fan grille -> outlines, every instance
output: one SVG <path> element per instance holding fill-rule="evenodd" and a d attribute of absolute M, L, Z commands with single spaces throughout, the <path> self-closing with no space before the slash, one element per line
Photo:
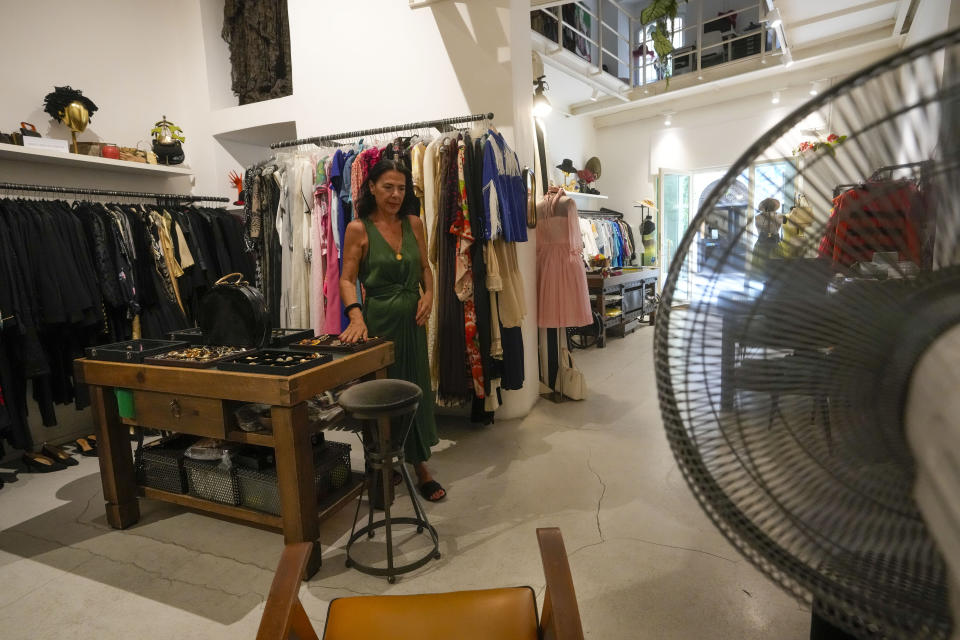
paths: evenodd
<path fill-rule="evenodd" d="M 655 331 L 656 371 L 663 417 L 671 448 L 697 500 L 726 537 L 760 569 L 837 626 L 861 637 L 948 638 L 950 631 L 945 566 L 913 500 L 914 463 L 903 433 L 901 413 L 909 367 L 903 367 L 903 344 L 918 348 L 917 322 L 940 287 L 957 285 L 960 188 L 957 139 L 960 116 L 960 32 L 953 32 L 886 59 L 818 96 L 796 111 L 751 146 L 707 196 L 679 246 L 667 276 Z M 744 210 L 741 223 L 706 251 L 719 199 L 746 176 L 756 204 L 762 195 L 777 198 L 783 215 L 801 191 L 810 205 L 783 218 Z M 840 144 L 794 154 L 812 120 L 848 138 Z M 693 282 L 688 306 L 674 306 L 674 301 L 688 298 L 678 285 Z M 758 167 L 762 162 L 779 163 L 776 177 Z"/>

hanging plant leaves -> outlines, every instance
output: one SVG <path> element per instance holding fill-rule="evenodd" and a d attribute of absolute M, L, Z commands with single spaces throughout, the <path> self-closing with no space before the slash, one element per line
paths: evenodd
<path fill-rule="evenodd" d="M 640 20 L 642 24 L 649 24 L 667 17 L 675 18 L 677 14 L 677 0 L 654 0 L 646 8 L 641 11 Z"/>
<path fill-rule="evenodd" d="M 661 60 L 671 53 L 674 48 L 668 32 L 666 28 L 666 21 L 659 21 L 651 34 L 654 46 L 654 50 Z"/>

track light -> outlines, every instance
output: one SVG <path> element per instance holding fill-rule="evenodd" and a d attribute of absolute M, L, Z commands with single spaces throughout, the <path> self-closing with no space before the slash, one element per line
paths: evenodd
<path fill-rule="evenodd" d="M 780 104 L 781 94 L 779 90 L 778 91 L 774 91 L 772 94 L 771 103 L 774 104 Z"/>
<path fill-rule="evenodd" d="M 535 88 L 533 103 L 533 113 L 535 117 L 542 118 L 548 115 L 552 110 L 552 106 L 544 93 L 545 90 L 548 86 L 545 80 L 545 75 L 541 75 L 533 81 Z"/>
<path fill-rule="evenodd" d="M 775 29 L 782 24 L 782 18 L 780 12 L 778 8 L 775 7 L 766 14 L 765 20 L 769 29 Z"/>
<path fill-rule="evenodd" d="M 811 87 L 808 93 L 812 96 L 815 96 L 819 94 L 822 89 L 822 83 L 819 81 L 811 82 Z"/>
<path fill-rule="evenodd" d="M 784 48 L 782 56 L 785 67 L 788 68 L 793 65 L 793 57 L 788 48 Z"/>
<path fill-rule="evenodd" d="M 591 95 L 590 100 L 594 102 L 598 100 L 600 94 L 599 89 L 594 88 Z"/>
<path fill-rule="evenodd" d="M 664 114 L 664 126 L 669 127 L 672 125 L 672 113 L 669 112 Z"/>

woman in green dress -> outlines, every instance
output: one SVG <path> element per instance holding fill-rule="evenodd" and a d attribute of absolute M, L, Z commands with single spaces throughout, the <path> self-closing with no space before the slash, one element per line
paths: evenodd
<path fill-rule="evenodd" d="M 426 465 L 431 453 L 430 447 L 438 443 L 427 351 L 426 324 L 433 304 L 434 281 L 427 259 L 424 225 L 419 216 L 419 205 L 413 193 L 411 173 L 402 163 L 384 159 L 374 166 L 361 187 L 356 209 L 358 217 L 347 225 L 343 247 L 343 261 L 340 278 L 340 294 L 350 321 L 340 340 L 351 343 L 373 336 L 389 339 L 395 344 L 395 363 L 388 368 L 389 377 L 410 381 L 420 386 L 423 394 L 415 420 L 405 444 L 405 458 L 414 465 L 421 494 L 431 502 L 445 498 L 445 490 L 432 477 Z M 364 304 L 357 301 L 357 277 L 365 290 Z"/>

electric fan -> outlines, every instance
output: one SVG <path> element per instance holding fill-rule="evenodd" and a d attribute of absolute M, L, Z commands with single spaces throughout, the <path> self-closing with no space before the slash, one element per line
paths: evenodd
<path fill-rule="evenodd" d="M 789 592 L 812 605 L 814 615 L 859 638 L 948 638 L 952 630 L 951 598 L 960 599 L 960 391 L 960 32 L 955 31 L 905 50 L 842 81 L 794 112 L 748 149 L 704 201 L 671 261 L 655 328 L 655 365 L 662 412 L 671 448 L 692 491 L 713 522 L 744 556 Z M 750 184 L 750 208 L 731 220 L 732 240 L 703 257 L 697 251 L 708 220 L 717 220 L 719 200 L 738 180 Z M 686 197 L 679 186 L 664 199 Z"/>

